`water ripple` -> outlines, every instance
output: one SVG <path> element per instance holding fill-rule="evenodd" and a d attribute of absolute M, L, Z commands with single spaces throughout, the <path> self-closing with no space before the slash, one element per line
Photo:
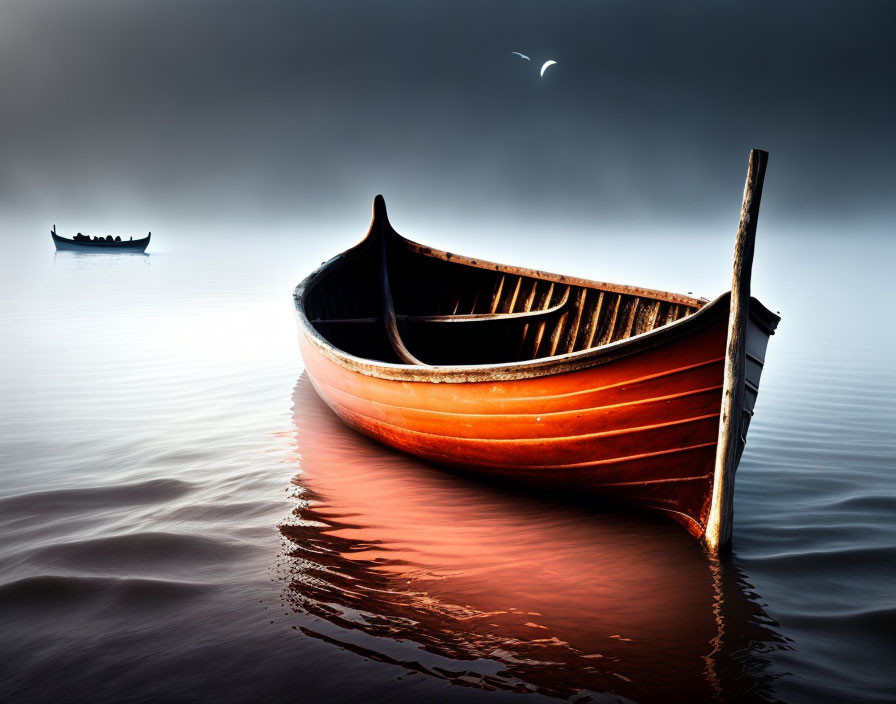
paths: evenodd
<path fill-rule="evenodd" d="M 197 597 L 209 593 L 209 585 L 188 582 L 150 579 L 99 577 L 45 574 L 21 579 L 0 585 L 0 619 L 3 612 L 25 607 L 69 609 L 84 605 L 94 607 L 100 602 L 104 608 L 108 608 L 110 599 L 120 607 L 148 607 L 165 608 L 171 601 Z"/>

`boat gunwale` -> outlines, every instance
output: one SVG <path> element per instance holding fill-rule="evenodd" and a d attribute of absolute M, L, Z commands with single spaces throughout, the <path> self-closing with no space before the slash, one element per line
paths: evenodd
<path fill-rule="evenodd" d="M 348 370 L 372 377 L 404 382 L 455 383 L 509 381 L 543 377 L 578 371 L 606 364 L 642 351 L 666 344 L 702 329 L 730 312 L 730 291 L 722 294 L 710 302 L 692 297 L 651 289 L 608 283 L 493 262 L 439 250 L 407 239 L 395 232 L 387 222 L 386 226 L 392 235 L 417 254 L 469 266 L 565 284 L 659 300 L 699 308 L 694 313 L 652 330 L 607 344 L 564 354 L 512 362 L 465 365 L 414 365 L 372 360 L 348 353 L 331 344 L 312 324 L 305 309 L 306 294 L 333 268 L 364 253 L 374 240 L 374 222 L 362 241 L 323 263 L 296 286 L 293 295 L 300 328 L 306 339 L 327 359 Z M 750 318 L 771 335 L 780 319 L 755 298 L 751 298 Z"/>

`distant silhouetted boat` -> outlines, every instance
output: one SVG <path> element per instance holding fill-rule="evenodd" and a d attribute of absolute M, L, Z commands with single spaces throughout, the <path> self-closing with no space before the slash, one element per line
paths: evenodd
<path fill-rule="evenodd" d="M 591 281 L 483 261 L 433 249 L 403 238 L 390 226 L 382 196 L 376 196 L 369 233 L 361 243 L 332 259 L 299 284 L 295 292 L 302 352 L 309 376 L 322 399 L 350 426 L 384 443 L 434 462 L 518 481 L 599 492 L 627 503 L 664 512 L 716 551 L 730 540 L 734 479 L 756 398 L 767 342 L 780 319 L 750 295 L 750 275 L 757 217 L 767 153 L 752 151 L 736 247 L 732 290 L 710 302 L 684 295 Z"/>
<path fill-rule="evenodd" d="M 135 252 L 140 253 L 144 252 L 150 242 L 151 232 L 144 238 L 115 241 L 100 239 L 91 240 L 85 236 L 84 239 L 71 239 L 60 236 L 56 233 L 54 224 L 51 235 L 57 250 L 84 251 L 109 252 L 114 251 Z"/>

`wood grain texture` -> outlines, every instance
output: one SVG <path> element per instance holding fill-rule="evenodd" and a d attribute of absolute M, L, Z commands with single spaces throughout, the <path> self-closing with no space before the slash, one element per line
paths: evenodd
<path fill-rule="evenodd" d="M 750 315 L 751 272 L 755 246 L 756 229 L 768 154 L 760 150 L 751 150 L 735 248 L 726 349 L 726 359 L 718 440 L 715 463 L 711 507 L 706 529 L 705 542 L 710 552 L 717 553 L 730 545 L 733 525 L 733 512 L 734 477 L 737 466 L 742 433 L 747 337 L 747 326 Z"/>
<path fill-rule="evenodd" d="M 346 368 L 321 355 L 306 339 L 301 342 L 307 371 L 319 395 L 348 425 L 380 442 L 438 464 L 555 488 L 580 488 L 610 496 L 619 501 L 666 513 L 697 537 L 702 535 L 707 516 L 721 397 L 726 320 L 722 318 L 698 335 L 612 363 L 578 371 L 523 380 L 445 384 L 394 381 L 368 376 Z"/>

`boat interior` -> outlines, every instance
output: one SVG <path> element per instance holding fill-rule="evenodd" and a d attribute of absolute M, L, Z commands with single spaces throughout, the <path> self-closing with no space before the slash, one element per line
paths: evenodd
<path fill-rule="evenodd" d="M 355 356 L 391 364 L 458 365 L 509 363 L 563 355 L 606 345 L 659 328 L 696 312 L 705 302 L 680 295 L 598 284 L 486 263 L 435 251 L 396 236 L 369 238 L 321 273 L 303 294 L 305 314 L 318 333 L 336 348 Z"/>

